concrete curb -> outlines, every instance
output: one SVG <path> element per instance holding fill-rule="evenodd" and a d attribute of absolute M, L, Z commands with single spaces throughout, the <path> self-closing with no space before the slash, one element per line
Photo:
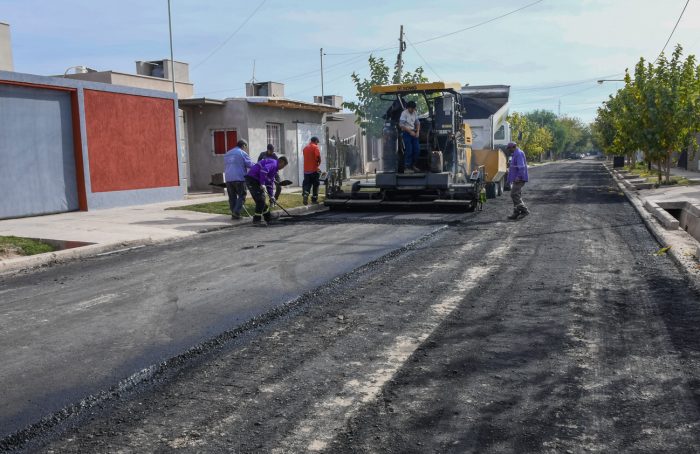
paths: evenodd
<path fill-rule="evenodd" d="M 151 237 L 140 238 L 133 240 L 96 244 L 69 249 L 0 261 L 0 276 L 71 261 L 113 252 L 113 253 L 190 238 L 194 235 L 228 229 L 238 226 L 250 224 L 251 220 L 247 218 L 235 221 L 228 225 L 218 225 L 185 234 L 171 235 L 155 239 Z M 290 214 L 301 216 L 328 209 L 322 204 L 291 208 L 287 210 Z M 278 211 L 274 213 L 280 213 L 284 216 L 283 212 Z"/>
<path fill-rule="evenodd" d="M 608 171 L 619 188 L 624 194 L 639 214 L 647 228 L 661 246 L 666 247 L 674 246 L 674 241 L 670 237 L 672 233 L 688 234 L 678 229 L 678 221 L 663 210 L 654 202 L 644 201 L 654 209 L 659 209 L 666 215 L 672 218 L 676 225 L 674 233 L 661 226 L 652 214 L 645 209 L 645 205 L 640 197 L 629 190 L 621 183 L 621 178 L 616 175 L 617 172 L 613 170 L 604 164 L 604 168 Z M 700 269 L 698 269 L 698 259 L 700 259 L 700 244 L 696 244 L 695 249 L 695 261 L 689 254 L 688 248 L 671 247 L 668 251 L 668 253 L 688 279 L 689 284 L 695 291 L 700 293 Z M 694 239 L 693 242 L 697 243 Z"/>

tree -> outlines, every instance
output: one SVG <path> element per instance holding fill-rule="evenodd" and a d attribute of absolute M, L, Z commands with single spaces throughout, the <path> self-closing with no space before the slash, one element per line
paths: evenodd
<path fill-rule="evenodd" d="M 524 151 L 529 159 L 538 159 L 546 152 L 550 150 L 553 144 L 553 136 L 550 130 L 546 127 L 540 126 L 529 119 L 526 115 L 515 112 L 509 116 L 508 121 L 511 126 L 511 130 L 518 143 L 520 148 Z"/>
<path fill-rule="evenodd" d="M 637 150 L 642 150 L 648 162 L 657 164 L 659 183 L 664 175 L 666 183 L 670 183 L 670 167 L 673 153 L 688 148 L 695 152 L 698 146 L 695 133 L 700 130 L 700 116 L 697 112 L 700 107 L 700 69 L 693 55 L 682 60 L 682 47 L 677 45 L 669 61 L 663 53 L 655 63 L 648 63 L 642 57 L 635 67 L 633 78 L 626 71 L 625 86 L 609 99 L 598 112 L 595 129 L 596 139 L 601 142 L 606 150 L 626 155 L 632 158 Z"/>
<path fill-rule="evenodd" d="M 383 100 L 378 96 L 371 93 L 371 87 L 375 85 L 386 85 L 396 78 L 396 73 L 390 76 L 390 69 L 383 58 L 376 58 L 370 54 L 369 60 L 370 77 L 363 79 L 354 71 L 351 77 L 357 91 L 357 102 L 344 102 L 342 106 L 356 113 L 357 121 L 364 133 L 372 137 L 381 137 L 384 121 L 382 117 L 392 102 Z M 417 67 L 414 72 L 405 72 L 401 74 L 401 83 L 407 84 L 428 82 L 428 78 L 424 76 L 424 71 L 422 67 Z M 426 111 L 425 101 L 420 97 L 416 96 L 414 100 L 418 103 L 418 111 Z"/>

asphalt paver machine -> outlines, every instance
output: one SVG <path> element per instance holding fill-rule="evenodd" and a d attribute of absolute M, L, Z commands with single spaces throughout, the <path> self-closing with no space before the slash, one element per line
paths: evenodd
<path fill-rule="evenodd" d="M 466 211 L 472 211 L 479 205 L 484 181 L 484 168 L 472 163 L 471 134 L 469 126 L 463 122 L 462 102 L 459 83 L 431 82 L 433 83 L 399 84 L 375 86 L 371 88 L 372 93 L 385 101 L 388 107 L 384 116 L 382 160 L 382 171 L 376 172 L 374 180 L 347 182 L 342 180 L 340 172 L 335 169 L 330 170 L 327 180 L 325 204 L 331 208 L 408 206 L 413 207 L 429 206 L 452 207 Z M 419 136 L 420 152 L 416 166 L 419 171 L 404 169 L 404 145 L 398 121 L 409 99 L 423 99 L 419 104 L 428 112 L 419 112 L 420 132 Z"/>

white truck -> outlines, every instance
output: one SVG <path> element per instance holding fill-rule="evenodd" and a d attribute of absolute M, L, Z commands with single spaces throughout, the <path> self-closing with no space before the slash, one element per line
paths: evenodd
<path fill-rule="evenodd" d="M 492 164 L 487 166 L 486 188 L 487 197 L 492 198 L 501 194 L 506 187 L 506 176 L 507 172 L 506 157 L 503 151 L 511 140 L 511 132 L 507 117 L 509 113 L 509 96 L 510 86 L 504 85 L 492 85 L 474 86 L 466 85 L 461 88 L 462 100 L 462 106 L 465 112 L 463 118 L 464 123 L 469 125 L 472 135 L 472 148 L 475 156 L 484 156 L 479 159 Z"/>

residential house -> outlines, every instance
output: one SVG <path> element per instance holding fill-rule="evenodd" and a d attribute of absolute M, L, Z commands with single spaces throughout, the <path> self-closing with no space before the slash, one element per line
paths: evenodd
<path fill-rule="evenodd" d="M 324 125 L 327 115 L 338 112 L 340 108 L 322 104 L 299 101 L 284 97 L 284 84 L 272 82 L 246 84 L 246 96 L 226 99 L 196 98 L 180 100 L 179 106 L 185 113 L 185 123 L 190 159 L 189 179 L 191 191 L 209 190 L 213 175 L 222 173 L 224 168 L 223 155 L 241 139 L 248 141 L 250 155 L 255 160 L 268 144 L 273 144 L 278 154 L 286 156 L 290 163 L 281 176 L 299 185 L 303 179 L 303 164 L 302 151 L 313 135 L 319 137 L 322 156 L 322 169 L 326 170 L 326 131 Z"/>

